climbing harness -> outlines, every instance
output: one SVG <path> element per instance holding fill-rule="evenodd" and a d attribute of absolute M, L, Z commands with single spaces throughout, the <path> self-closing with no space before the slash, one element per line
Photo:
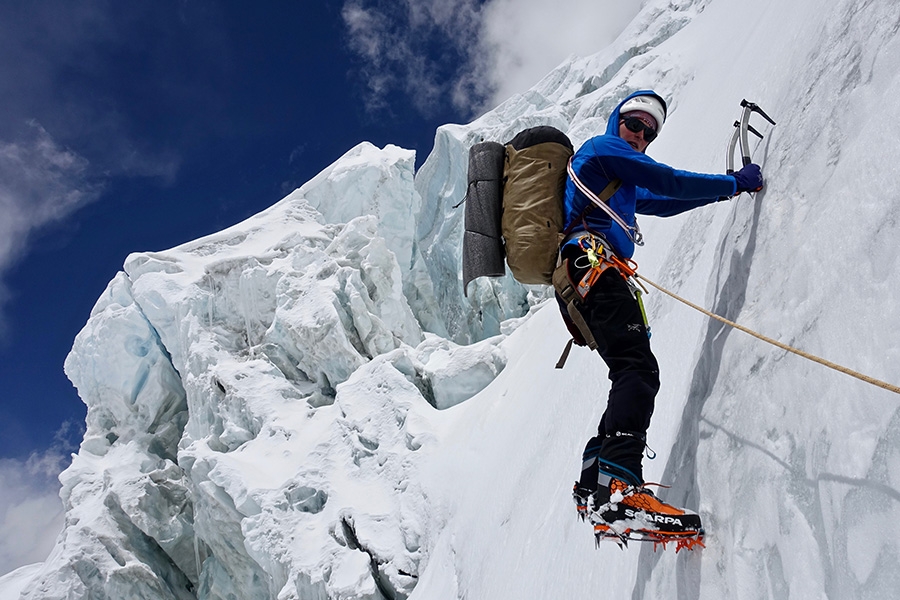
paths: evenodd
<path fill-rule="evenodd" d="M 588 269 L 576 286 L 576 291 L 582 300 L 586 297 L 593 285 L 607 269 L 614 268 L 628 282 L 631 289 L 639 289 L 635 277 L 637 265 L 632 259 L 621 260 L 611 251 L 603 238 L 591 233 L 583 233 L 577 240 L 577 245 L 586 253 L 574 260 L 574 266 L 579 269 Z"/>
<path fill-rule="evenodd" d="M 755 112 L 759 114 L 771 124 L 776 126 L 776 123 L 756 104 L 743 99 L 741 105 L 743 109 L 741 119 L 734 122 L 734 130 L 727 149 L 726 158 L 726 174 L 732 174 L 735 172 L 734 165 L 734 151 L 739 140 L 743 167 L 751 164 L 752 160 L 750 156 L 748 130 L 762 140 L 763 136 L 749 124 L 749 120 L 752 113 Z"/>
<path fill-rule="evenodd" d="M 572 335 L 555 367 L 563 368 L 573 343 L 588 346 L 592 351 L 597 349 L 597 343 L 578 307 L 603 272 L 610 267 L 616 268 L 625 278 L 640 304 L 640 296 L 634 275 L 637 264 L 619 260 L 608 248 L 608 243 L 597 243 L 586 222 L 586 217 L 594 208 L 600 208 L 617 224 L 636 245 L 643 245 L 643 239 L 636 222 L 634 226 L 630 226 L 608 204 L 609 199 L 618 191 L 622 184 L 620 179 L 611 179 L 598 196 L 576 176 L 571 156 L 567 164 L 567 174 L 574 184 L 590 201 L 578 218 L 573 220 L 560 236 L 559 254 L 556 267 L 550 281 L 563 303 L 563 317 Z M 590 267 L 579 282 L 572 282 L 569 276 L 568 261 L 561 258 L 561 249 L 572 236 L 572 230 L 579 221 L 587 232 L 581 235 L 579 245 L 586 253 L 588 264 L 575 266 Z M 645 313 L 642 303 L 640 312 Z M 590 240 L 583 244 L 582 240 Z"/>
<path fill-rule="evenodd" d="M 590 329 L 580 311 L 579 307 L 602 274 L 612 267 L 624 279 L 631 293 L 638 303 L 648 337 L 650 336 L 650 329 L 641 295 L 647 291 L 636 277 L 638 265 L 632 259 L 621 259 L 612 251 L 604 238 L 598 234 L 587 232 L 579 232 L 566 237 L 561 245 L 565 245 L 570 239 L 576 239 L 578 247 L 585 253 L 573 260 L 573 265 L 577 270 L 587 269 L 578 281 L 570 279 L 569 266 L 570 259 L 561 259 L 553 275 L 553 285 L 566 307 L 566 311 L 576 331 L 569 327 L 573 336 L 567 344 L 555 368 L 563 368 L 573 343 L 587 346 L 592 350 L 597 350 L 597 344 Z M 581 340 L 576 336 L 576 332 L 580 334 Z"/>
<path fill-rule="evenodd" d="M 562 301 L 564 309 L 562 313 L 566 325 L 572 335 L 555 367 L 563 368 L 573 343 L 586 346 L 595 351 L 599 347 L 588 325 L 578 307 L 592 284 L 599 276 L 598 272 L 591 281 L 584 283 L 588 287 L 581 296 L 577 290 L 575 283 L 570 280 L 568 269 L 568 260 L 562 260 L 562 249 L 573 235 L 572 231 L 579 221 L 583 224 L 585 231 L 589 231 L 585 218 L 595 207 L 600 207 L 625 228 L 628 226 L 606 203 L 619 189 L 622 182 L 617 179 L 611 180 L 599 195 L 593 193 L 575 175 L 570 158 L 567 165 L 567 171 L 579 189 L 583 189 L 591 201 L 581 213 L 578 219 L 574 219 L 559 236 L 557 265 L 551 276 L 551 283 Z M 599 257 L 595 250 L 595 259 Z"/>

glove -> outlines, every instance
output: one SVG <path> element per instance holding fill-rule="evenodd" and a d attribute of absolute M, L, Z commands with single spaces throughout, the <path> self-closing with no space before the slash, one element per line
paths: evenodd
<path fill-rule="evenodd" d="M 747 192 L 757 192 L 761 190 L 765 184 L 762 176 L 760 167 L 752 163 L 745 166 L 731 175 L 736 179 L 737 186 L 736 193 Z"/>

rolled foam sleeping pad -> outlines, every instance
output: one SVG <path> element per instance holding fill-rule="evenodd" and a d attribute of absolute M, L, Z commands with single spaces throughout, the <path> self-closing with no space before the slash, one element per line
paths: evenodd
<path fill-rule="evenodd" d="M 505 146 L 496 142 L 482 142 L 471 147 L 469 151 L 467 193 L 465 203 L 465 228 L 463 242 L 463 275 L 464 295 L 467 295 L 467 284 L 480 276 L 498 277 L 506 275 L 504 248 L 501 233 L 502 194 Z"/>

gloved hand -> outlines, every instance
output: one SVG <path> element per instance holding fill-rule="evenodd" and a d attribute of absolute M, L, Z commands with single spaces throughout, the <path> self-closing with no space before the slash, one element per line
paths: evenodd
<path fill-rule="evenodd" d="M 736 193 L 747 192 L 757 192 L 761 190 L 765 184 L 762 176 L 760 167 L 752 163 L 745 166 L 731 175 L 736 179 L 737 185 Z"/>

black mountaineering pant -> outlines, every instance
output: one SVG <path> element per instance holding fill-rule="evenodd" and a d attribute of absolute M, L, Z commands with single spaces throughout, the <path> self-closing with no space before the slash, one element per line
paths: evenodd
<path fill-rule="evenodd" d="M 597 457 L 604 470 L 631 484 L 638 485 L 643 483 L 641 461 L 645 445 L 646 434 L 654 408 L 654 401 L 660 385 L 658 363 L 650 348 L 648 333 L 639 304 L 630 291 L 624 278 L 614 268 L 609 268 L 597 280 L 580 306 L 580 310 L 598 345 L 598 352 L 608 367 L 611 384 L 606 409 L 599 423 L 598 436 L 589 441 L 585 450 L 585 467 L 591 457 Z M 579 248 L 570 246 L 564 250 L 564 258 L 569 258 L 571 280 L 577 283 L 588 269 L 574 267 L 575 258 L 585 255 Z M 593 473 L 582 474 L 582 485 L 591 489 L 596 487 L 595 469 L 589 469 Z M 584 481 L 586 475 L 593 481 Z M 587 262 L 583 258 L 578 264 Z"/>

